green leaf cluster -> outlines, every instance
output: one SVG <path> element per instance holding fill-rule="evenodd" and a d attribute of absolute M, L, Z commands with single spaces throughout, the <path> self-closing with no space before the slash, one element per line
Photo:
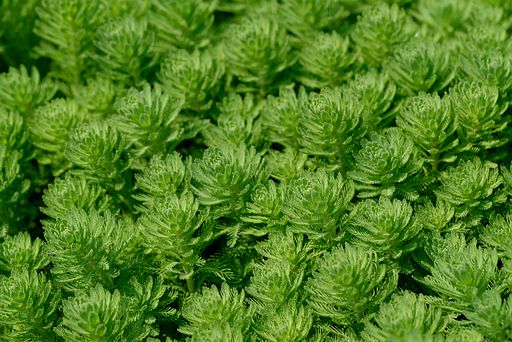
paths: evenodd
<path fill-rule="evenodd" d="M 0 0 L 0 341 L 202 341 L 273 341 L 277 342 L 372 341 L 512 341 L 512 120 L 512 2 L 501 0 Z"/>

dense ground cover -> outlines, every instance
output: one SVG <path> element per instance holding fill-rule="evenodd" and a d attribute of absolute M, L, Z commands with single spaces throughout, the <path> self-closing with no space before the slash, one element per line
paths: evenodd
<path fill-rule="evenodd" d="M 11 341 L 472 341 L 512 341 L 512 184 L 511 159 L 512 42 L 510 38 L 512 3 L 507 0 L 216 0 L 1 0 L 0 15 L 0 340 Z"/>

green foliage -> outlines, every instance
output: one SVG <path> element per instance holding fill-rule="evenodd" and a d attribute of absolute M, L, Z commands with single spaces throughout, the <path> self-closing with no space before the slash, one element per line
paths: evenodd
<path fill-rule="evenodd" d="M 349 45 L 349 41 L 348 37 L 343 37 L 336 32 L 326 33 L 319 32 L 308 40 L 304 45 L 300 52 L 299 57 L 300 72 L 299 81 L 310 88 L 321 88 L 339 85 L 345 80 L 351 78 L 352 74 L 351 67 L 355 60 L 355 56 L 348 51 Z"/>
<path fill-rule="evenodd" d="M 291 44 L 285 29 L 274 20 L 260 16 L 245 17 L 240 23 L 233 24 L 228 30 L 223 46 L 223 52 L 225 56 L 229 72 L 245 84 L 240 85 L 240 90 L 252 90 L 259 91 L 260 95 L 277 88 L 283 81 L 287 69 L 295 63 L 296 58 L 291 51 Z"/>
<path fill-rule="evenodd" d="M 23 161 L 23 155 L 21 151 L 17 150 L 12 150 L 4 146 L 0 146 L 0 236 L 4 236 L 8 232 L 15 232 L 23 229 L 24 227 L 20 226 L 28 212 L 32 210 L 27 206 L 27 202 L 31 184 L 31 182 L 22 171 Z"/>
<path fill-rule="evenodd" d="M 264 316 L 259 318 L 256 323 L 254 329 L 258 337 L 266 341 L 278 342 L 283 341 L 298 341 L 305 340 L 308 336 L 313 325 L 313 315 L 310 309 L 302 305 L 292 302 L 282 307 L 274 308 L 265 310 Z"/>
<path fill-rule="evenodd" d="M 122 272 L 130 268 L 130 260 L 136 256 L 130 255 L 134 240 L 136 236 L 133 224 L 126 220 L 119 219 L 109 211 L 102 213 L 92 209 L 88 212 L 80 208 L 75 208 L 68 211 L 67 215 L 47 224 L 45 228 L 45 238 L 48 243 L 47 248 L 53 264 L 52 273 L 56 278 L 56 284 L 65 290 L 76 293 L 93 287 L 97 284 L 101 284 L 108 289 L 112 289 L 116 283 L 120 281 L 120 275 L 127 276 Z"/>
<path fill-rule="evenodd" d="M 232 14 L 241 13 L 248 11 L 258 7 L 265 3 L 264 0 L 217 0 L 217 6 L 216 10 L 219 12 L 224 12 Z"/>
<path fill-rule="evenodd" d="M 32 66 L 30 74 L 25 66 L 20 66 L 19 69 L 11 67 L 7 73 L 0 74 L 0 106 L 10 111 L 14 111 L 26 117 L 30 117 L 35 109 L 45 103 L 53 97 L 57 90 L 53 82 L 46 80 L 41 81 L 40 74 L 36 68 Z"/>
<path fill-rule="evenodd" d="M 262 305 L 259 311 L 261 313 L 266 311 L 268 307 L 274 307 L 278 310 L 289 310 L 293 311 L 297 310 L 301 311 L 296 302 L 301 296 L 306 274 L 309 270 L 309 263 L 311 250 L 311 246 L 305 243 L 300 235 L 286 234 L 275 233 L 277 234 L 270 234 L 267 241 L 258 245 L 256 249 L 261 256 L 265 258 L 264 262 L 254 265 L 253 275 L 247 288 L 247 292 Z M 299 311 L 294 313 L 300 315 Z"/>
<path fill-rule="evenodd" d="M 285 23 L 286 28 L 295 35 L 300 38 L 304 38 L 311 34 L 314 30 L 332 30 L 336 28 L 350 15 L 347 4 L 355 2 L 348 0 L 284 0 L 279 8 L 281 16 L 281 20 Z"/>
<path fill-rule="evenodd" d="M 3 329 L 3 337 L 11 341 L 22 341 L 38 339 L 50 341 L 54 340 L 55 336 L 53 328 L 57 320 L 57 311 L 60 300 L 60 293 L 45 276 L 44 274 L 39 274 L 35 271 L 29 271 L 26 269 L 14 270 L 9 277 L 4 277 L 0 278 L 0 325 Z"/>
<path fill-rule="evenodd" d="M 157 50 L 165 53 L 175 47 L 187 49 L 201 48 L 208 45 L 211 37 L 211 32 L 214 21 L 214 11 L 218 1 L 190 0 L 191 1 L 167 0 L 150 0 L 152 9 L 149 15 L 151 25 L 154 29 L 157 37 Z"/>
<path fill-rule="evenodd" d="M 463 149 L 478 152 L 502 146 L 509 141 L 507 128 L 510 120 L 508 116 L 504 115 L 508 107 L 508 103 L 502 101 L 500 97 L 499 88 L 488 84 L 475 82 L 462 82 L 450 89 L 449 100 L 456 115 L 458 136 Z"/>
<path fill-rule="evenodd" d="M 154 35 L 148 29 L 146 21 L 137 21 L 132 17 L 127 17 L 116 21 L 111 21 L 99 27 L 94 43 L 99 53 L 93 56 L 97 62 L 100 70 L 114 80 L 124 83 L 138 85 L 144 80 L 155 63 L 154 57 L 150 54 L 153 45 Z"/>
<path fill-rule="evenodd" d="M 284 204 L 286 194 L 286 190 L 285 186 L 277 184 L 271 180 L 267 183 L 256 188 L 251 196 L 251 201 L 247 204 L 246 211 L 241 218 L 242 221 L 257 226 L 263 231 L 274 231 L 282 232 L 288 220 L 282 211 Z"/>
<path fill-rule="evenodd" d="M 160 82 L 173 97 L 184 97 L 184 102 L 183 107 L 189 109 L 197 111 L 209 110 L 213 103 L 213 99 L 219 91 L 221 80 L 224 74 L 224 65 L 212 56 L 213 52 L 201 52 L 197 50 L 190 52 L 183 50 L 178 50 L 170 53 L 170 57 L 162 62 L 158 78 Z"/>
<path fill-rule="evenodd" d="M 74 168 L 71 172 L 76 175 L 80 175 L 91 181 L 101 185 L 109 190 L 113 190 L 118 202 L 127 203 L 132 181 L 131 177 L 130 162 L 127 154 L 128 148 L 128 144 L 124 136 L 122 136 L 118 129 L 114 128 L 112 123 L 104 123 L 97 121 L 92 122 L 78 127 L 69 135 L 69 140 L 64 151 L 66 158 L 72 163 Z"/>
<path fill-rule="evenodd" d="M 14 150 L 16 149 L 23 153 L 23 158 L 25 161 L 31 158 L 33 150 L 30 145 L 29 134 L 26 129 L 25 121 L 21 115 L 17 113 L 0 109 L 0 146 L 4 146 L 10 150 Z"/>
<path fill-rule="evenodd" d="M 480 298 L 475 301 L 474 308 L 464 312 L 470 321 L 476 325 L 476 329 L 489 339 L 498 341 L 502 340 L 504 341 L 512 338 L 512 300 L 510 296 L 507 298 L 502 298 L 498 291 L 491 290 L 484 293 Z"/>
<path fill-rule="evenodd" d="M 113 112 L 113 105 L 117 96 L 122 94 L 120 87 L 114 83 L 114 81 L 100 76 L 100 73 L 95 76 L 87 79 L 85 83 L 73 89 L 73 97 L 77 103 L 88 111 L 91 118 L 99 119 L 107 117 Z"/>
<path fill-rule="evenodd" d="M 115 17 L 130 16 L 134 17 L 138 19 L 146 16 L 148 11 L 150 7 L 150 0 L 142 0 L 135 2 L 128 0 L 112 0 L 103 4 L 107 7 L 105 9 L 110 16 Z"/>
<path fill-rule="evenodd" d="M 185 280 L 187 284 L 187 289 L 191 293 L 195 290 L 194 277 L 195 269 L 202 265 L 201 252 L 211 242 L 213 235 L 209 230 L 209 226 L 205 222 L 209 211 L 199 211 L 199 203 L 189 191 L 179 197 L 172 193 L 156 200 L 139 219 L 138 223 L 146 253 L 156 253 L 155 260 L 161 263 L 162 273 L 170 278 Z"/>
<path fill-rule="evenodd" d="M 448 51 L 446 47 L 439 44 L 428 42 L 421 42 L 414 40 L 398 49 L 386 67 L 391 79 L 398 85 L 398 94 L 412 96 L 419 92 L 438 92 L 447 87 L 454 77 L 456 69 Z"/>
<path fill-rule="evenodd" d="M 384 302 L 389 295 L 396 289 L 398 278 L 397 273 L 389 270 L 386 266 L 378 261 L 377 255 L 372 251 L 348 245 L 335 247 L 318 260 L 310 278 L 307 282 L 306 289 L 310 295 L 308 303 L 317 315 L 331 319 L 333 323 L 343 326 L 351 326 L 356 327 L 366 315 L 377 310 L 380 303 Z"/>
<path fill-rule="evenodd" d="M 500 52 L 499 50 L 495 53 L 489 53 L 489 50 L 482 50 L 470 49 L 467 51 L 462 50 L 462 61 L 458 72 L 461 79 L 469 82 L 473 81 L 499 87 L 500 93 L 507 95 L 510 93 L 512 86 L 512 82 L 510 78 L 512 71 L 512 62 L 509 57 L 509 52 Z"/>
<path fill-rule="evenodd" d="M 225 210 L 240 210 L 249 199 L 252 191 L 258 184 L 264 175 L 264 164 L 262 161 L 261 155 L 256 152 L 254 148 L 236 147 L 229 145 L 222 146 L 224 147 L 207 149 L 201 159 L 195 161 L 191 168 L 192 176 L 192 182 L 191 186 L 198 199 L 201 204 L 209 206 L 223 206 L 229 208 Z"/>
<path fill-rule="evenodd" d="M 36 158 L 40 164 L 52 166 L 52 173 L 57 176 L 70 167 L 70 162 L 64 157 L 64 150 L 69 138 L 69 134 L 79 125 L 87 121 L 88 113 L 83 110 L 76 101 L 64 99 L 56 99 L 38 108 L 28 122 L 31 135 L 31 141 L 38 149 L 36 152 Z"/>
<path fill-rule="evenodd" d="M 263 129 L 269 140 L 271 141 L 293 149 L 297 149 L 299 142 L 298 143 L 299 136 L 298 127 L 300 120 L 300 113 L 307 99 L 307 95 L 303 87 L 300 89 L 298 94 L 294 91 L 292 87 L 282 87 L 279 91 L 279 96 L 270 96 L 268 97 L 262 110 L 262 121 Z"/>
<path fill-rule="evenodd" d="M 178 152 L 174 152 L 166 155 L 158 154 L 153 156 L 146 167 L 142 171 L 135 175 L 136 181 L 135 187 L 141 191 L 133 196 L 133 197 L 143 203 L 144 210 L 150 207 L 155 200 L 166 196 L 166 194 L 180 194 L 187 188 L 190 181 L 190 173 Z"/>
<path fill-rule="evenodd" d="M 61 219 L 65 219 L 69 211 L 75 209 L 82 209 L 86 211 L 95 210 L 101 213 L 112 207 L 112 200 L 105 189 L 100 185 L 89 181 L 83 176 L 71 176 L 68 172 L 64 177 L 58 178 L 45 189 L 43 196 L 43 203 L 46 205 L 40 209 L 45 215 L 54 220 Z M 44 224 L 48 221 L 41 221 Z"/>
<path fill-rule="evenodd" d="M 259 125 L 261 122 L 255 121 L 260 111 L 259 106 L 255 100 L 254 96 L 250 93 L 243 98 L 235 93 L 231 93 L 223 98 L 222 102 L 216 105 L 220 112 L 215 122 L 205 127 L 201 133 L 205 140 L 205 144 L 210 147 L 221 147 L 224 145 L 230 145 L 242 147 L 246 145 L 254 145 L 258 148 L 260 143 Z"/>
<path fill-rule="evenodd" d="M 56 329 L 56 333 L 67 341 L 90 341 L 107 340 L 111 341 L 126 340 L 142 340 L 149 336 L 154 335 L 155 331 L 151 326 L 151 320 L 145 321 L 146 317 L 141 312 L 135 315 L 131 306 L 135 304 L 132 298 L 121 294 L 118 290 L 111 292 L 98 285 L 87 293 L 83 293 L 75 297 L 63 300 L 63 309 L 64 317 L 62 323 Z"/>
<path fill-rule="evenodd" d="M 10 273 L 26 269 L 30 272 L 39 270 L 48 265 L 50 261 L 48 257 L 44 254 L 45 250 L 45 244 L 39 238 L 32 241 L 30 235 L 26 232 L 21 232 L 14 236 L 7 236 L 0 246 L 0 268 L 3 272 Z"/>
<path fill-rule="evenodd" d="M 463 28 L 465 24 L 469 21 L 474 5 L 471 1 L 465 0 L 454 0 L 442 1 L 442 2 L 434 0 L 419 0 L 416 8 L 413 12 L 413 15 L 424 25 L 439 38 L 452 36 L 455 32 Z"/>
<path fill-rule="evenodd" d="M 179 143 L 186 139 L 194 137 L 202 126 L 201 122 L 185 122 L 179 115 L 183 102 L 181 98 L 172 98 L 159 86 L 151 88 L 149 84 L 145 84 L 142 90 L 130 89 L 127 94 L 116 102 L 114 107 L 118 115 L 113 118 L 113 123 L 127 142 L 132 156 L 146 158 L 157 153 L 168 153 L 173 151 Z"/>
<path fill-rule="evenodd" d="M 188 325 L 182 326 L 179 330 L 187 335 L 192 336 L 192 340 L 203 341 L 211 334 L 208 340 L 212 341 L 216 340 L 243 341 L 242 335 L 249 330 L 251 322 L 251 318 L 254 312 L 253 308 L 248 308 L 244 303 L 245 294 L 229 287 L 225 282 L 219 289 L 214 285 L 209 288 L 203 288 L 202 293 L 198 293 L 191 296 L 189 301 L 183 311 L 183 317 L 188 321 Z"/>
<path fill-rule="evenodd" d="M 496 215 L 491 217 L 488 224 L 485 228 L 481 237 L 482 242 L 486 245 L 497 250 L 500 255 L 504 255 L 508 258 L 512 258 L 512 233 L 511 235 L 512 227 L 512 214 L 509 209 L 504 215 Z"/>
<path fill-rule="evenodd" d="M 362 334 L 364 341 L 388 341 L 392 340 L 399 341 L 405 341 L 412 336 L 418 335 L 429 336 L 441 333 L 446 328 L 447 322 L 440 309 L 427 304 L 423 296 L 416 296 L 414 293 L 408 292 L 393 296 L 390 302 L 383 304 L 377 314 L 373 319 L 376 324 L 368 323 Z"/>
<path fill-rule="evenodd" d="M 343 96 L 338 89 L 334 89 L 324 88 L 321 93 L 309 93 L 307 102 L 302 109 L 298 128 L 299 134 L 299 143 L 304 153 L 318 157 L 325 158 L 326 162 L 335 169 L 340 168 L 345 170 L 350 163 L 348 159 L 354 148 L 365 134 L 366 130 L 363 119 L 364 115 L 363 110 L 352 98 Z"/>
<path fill-rule="evenodd" d="M 65 218 L 70 210 L 77 209 L 82 209 L 86 211 L 95 210 L 102 213 L 113 206 L 112 199 L 101 185 L 93 183 L 80 176 L 72 176 L 68 173 L 62 178 L 58 178 L 44 190 L 43 197 L 43 202 L 45 206 L 40 208 L 41 212 L 53 220 Z M 45 225 L 52 220 L 40 220 Z"/>
<path fill-rule="evenodd" d="M 455 208 L 455 216 L 458 218 L 465 218 L 468 225 L 475 225 L 479 222 L 486 211 L 492 210 L 494 205 L 495 206 L 506 201 L 507 197 L 506 193 L 502 187 L 503 180 L 498 171 L 492 164 L 486 163 L 482 163 L 479 159 L 475 159 L 462 162 L 457 167 L 451 167 L 439 175 L 440 188 L 435 191 L 438 200 L 445 201 Z"/>
<path fill-rule="evenodd" d="M 33 62 L 32 56 L 27 53 L 37 42 L 36 37 L 33 32 L 34 23 L 36 18 L 36 8 L 41 0 L 4 0 L 0 5 L 0 51 L 7 63 L 11 65 L 26 64 Z"/>
<path fill-rule="evenodd" d="M 458 221 L 455 217 L 455 208 L 447 202 L 438 199 L 434 205 L 431 201 L 427 201 L 426 203 L 415 208 L 415 213 L 425 232 L 443 235 L 448 232 L 464 232 L 466 228 L 464 222 Z"/>
<path fill-rule="evenodd" d="M 163 317 L 167 317 L 174 312 L 170 309 L 163 309 L 167 299 L 168 292 L 168 288 L 164 283 L 163 278 L 149 277 L 142 279 L 135 277 L 131 277 L 123 294 L 128 297 L 130 313 L 132 323 L 127 338 L 134 339 L 141 339 L 147 336 L 158 336 L 159 330 L 156 322 L 158 316 Z"/>
<path fill-rule="evenodd" d="M 385 197 L 380 197 L 379 201 L 371 200 L 366 200 L 358 204 L 351 213 L 352 216 L 350 221 L 351 227 L 350 232 L 354 237 L 356 243 L 368 247 L 372 250 L 377 252 L 382 259 L 389 262 L 396 262 L 400 260 L 406 260 L 409 253 L 417 247 L 417 243 L 415 239 L 421 228 L 420 224 L 413 216 L 413 210 L 409 203 L 395 199 L 391 200 Z"/>
<path fill-rule="evenodd" d="M 308 156 L 300 152 L 289 149 L 285 149 L 284 152 L 272 151 L 268 154 L 266 159 L 269 166 L 269 171 L 272 178 L 281 182 L 286 183 L 298 177 L 310 166 Z"/>
<path fill-rule="evenodd" d="M 308 167 L 308 156 L 300 152 L 289 149 L 285 149 L 285 152 L 272 151 L 268 154 L 266 159 L 269 166 L 269 171 L 272 178 L 281 182 L 286 183 L 300 176 Z"/>
<path fill-rule="evenodd" d="M 429 163 L 432 170 L 436 171 L 439 167 L 441 163 L 450 163 L 456 160 L 457 149 L 459 144 L 459 141 L 456 135 L 457 124 L 454 112 L 449 101 L 442 99 L 437 95 L 430 95 L 423 93 L 416 96 L 407 98 L 401 105 L 396 120 L 397 126 L 401 128 L 412 138 L 414 143 L 420 150 L 423 158 Z"/>
<path fill-rule="evenodd" d="M 84 79 L 84 75 L 90 71 L 92 63 L 90 52 L 94 42 L 95 31 L 103 20 L 104 7 L 102 1 L 72 0 L 41 0 L 41 4 L 37 8 L 37 18 L 34 29 L 35 34 L 41 38 L 40 44 L 35 49 L 37 55 L 48 58 L 52 60 L 52 74 L 57 78 L 69 83 L 71 87 L 78 85 Z"/>
<path fill-rule="evenodd" d="M 459 48 L 462 53 L 467 55 L 470 51 L 481 53 L 486 53 L 490 49 L 491 49 L 500 54 L 504 54 L 510 51 L 511 46 L 511 42 L 507 34 L 506 28 L 492 25 L 483 25 L 480 27 L 470 27 L 463 36 L 463 39 Z"/>
<path fill-rule="evenodd" d="M 331 242 L 343 239 L 345 232 L 340 229 L 343 225 L 347 212 L 349 208 L 349 204 L 354 195 L 354 186 L 352 182 L 345 179 L 341 175 L 335 176 L 323 171 L 318 171 L 314 173 L 306 173 L 297 179 L 291 181 L 287 189 L 283 209 L 284 214 L 288 217 L 291 231 L 304 234 L 310 239 Z"/>
<path fill-rule="evenodd" d="M 512 98 L 512 4 L 507 0 L 37 0 L 0 0 L 0 341 L 242 341 L 408 341 L 511 341 L 512 241 L 512 194 L 510 102 Z"/>
<path fill-rule="evenodd" d="M 477 331 L 473 329 L 469 328 L 457 328 L 455 329 L 451 329 L 446 335 L 445 341 L 450 342 L 462 341 L 467 342 L 484 342 L 485 340 L 483 336 Z"/>
<path fill-rule="evenodd" d="M 405 11 L 395 4 L 391 5 L 381 3 L 363 12 L 353 30 L 351 37 L 355 42 L 361 58 L 370 66 L 379 66 L 385 61 L 387 57 L 392 56 L 397 47 L 401 46 L 413 37 L 415 29 L 413 22 L 407 15 Z"/>
<path fill-rule="evenodd" d="M 370 129 L 374 130 L 382 127 L 386 127 L 393 118 L 393 112 L 390 110 L 396 94 L 396 87 L 394 83 L 390 81 L 387 75 L 383 73 L 378 73 L 374 71 L 370 71 L 364 74 L 357 74 L 355 78 L 347 82 L 346 86 L 342 88 L 342 93 L 348 97 L 355 99 L 356 103 L 364 108 L 365 118 L 365 125 Z"/>
<path fill-rule="evenodd" d="M 496 272 L 498 258 L 495 250 L 477 247 L 477 240 L 467 242 L 463 235 L 452 234 L 443 239 L 435 237 L 425 249 L 426 254 L 430 260 L 422 260 L 421 265 L 427 269 L 430 274 L 421 279 L 422 283 L 440 296 L 438 305 L 453 310 L 459 310 L 468 308 L 474 300 L 483 294 L 485 290 L 489 288 Z"/>
<path fill-rule="evenodd" d="M 414 199 L 418 197 L 418 187 L 422 184 L 420 179 L 423 160 L 419 156 L 419 152 L 409 137 L 405 135 L 403 131 L 397 128 L 391 128 L 379 133 L 373 133 L 368 140 L 363 141 L 362 148 L 354 155 L 355 163 L 354 170 L 350 171 L 349 175 L 355 182 L 359 197 L 373 197 L 381 195 L 390 197 L 399 196 L 403 196 L 407 198 Z"/>

